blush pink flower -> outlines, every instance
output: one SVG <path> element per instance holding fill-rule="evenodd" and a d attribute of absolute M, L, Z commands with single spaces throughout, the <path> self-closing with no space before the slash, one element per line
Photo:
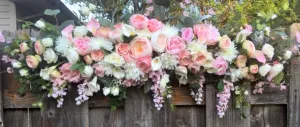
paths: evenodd
<path fill-rule="evenodd" d="M 225 35 L 220 39 L 219 43 L 219 47 L 224 50 L 228 50 L 232 45 L 232 43 L 230 39 L 227 35 Z"/>
<path fill-rule="evenodd" d="M 110 31 L 108 34 L 109 39 L 113 40 L 117 43 L 119 43 L 123 42 L 122 35 L 123 37 L 122 31 L 118 29 L 117 29 Z"/>
<path fill-rule="evenodd" d="M 135 37 L 130 43 L 130 48 L 129 52 L 131 57 L 135 59 L 146 56 L 152 56 L 152 47 L 149 39 L 144 37 Z"/>
<path fill-rule="evenodd" d="M 252 33 L 253 29 L 251 25 L 247 24 L 243 27 L 245 27 L 245 30 L 247 30 Z"/>
<path fill-rule="evenodd" d="M 104 70 L 104 68 L 99 64 L 97 63 L 92 66 L 94 69 L 94 73 L 99 77 L 104 77 L 104 73 L 105 75 Z"/>
<path fill-rule="evenodd" d="M 236 59 L 235 65 L 236 63 L 237 67 L 242 68 L 246 67 L 247 57 L 246 55 L 238 55 Z"/>
<path fill-rule="evenodd" d="M 300 32 L 298 30 L 296 33 L 296 40 L 299 44 L 300 42 Z"/>
<path fill-rule="evenodd" d="M 97 62 L 100 62 L 104 57 L 104 52 L 101 50 L 95 50 L 97 51 L 92 51 L 91 54 L 92 61 L 93 60 Z"/>
<path fill-rule="evenodd" d="M 255 58 L 255 55 L 256 51 L 255 46 L 252 41 L 247 40 L 243 42 L 242 47 L 247 50 L 247 55 L 252 58 Z"/>
<path fill-rule="evenodd" d="M 136 62 L 137 67 L 145 73 L 148 73 L 150 71 L 151 67 L 151 56 L 146 56 L 144 57 L 138 58 Z"/>
<path fill-rule="evenodd" d="M 126 79 L 122 81 L 122 84 L 126 87 L 136 86 L 137 84 L 138 83 L 134 80 Z"/>
<path fill-rule="evenodd" d="M 153 34 L 153 36 L 151 38 L 151 43 L 154 51 L 158 52 L 160 53 L 165 51 L 168 39 L 168 38 L 165 34 L 161 33 L 157 34 Z"/>
<path fill-rule="evenodd" d="M 45 48 L 39 40 L 35 42 L 34 45 L 35 51 L 38 55 L 42 55 L 45 51 Z"/>
<path fill-rule="evenodd" d="M 38 58 L 32 55 L 28 55 L 26 58 L 26 62 L 28 66 L 28 67 L 33 68 L 37 68 L 37 66 L 38 66 L 40 61 L 39 60 Z"/>
<path fill-rule="evenodd" d="M 193 29 L 191 28 L 182 28 L 181 32 L 182 32 L 181 36 L 184 41 L 188 42 L 192 41 L 192 40 L 194 37 Z"/>
<path fill-rule="evenodd" d="M 177 54 L 184 50 L 186 47 L 186 45 L 183 39 L 178 36 L 171 36 L 173 37 L 169 37 L 167 42 L 166 51 L 168 53 L 173 54 Z"/>
<path fill-rule="evenodd" d="M 179 58 L 179 64 L 182 66 L 187 66 L 193 63 L 192 58 L 192 57 L 188 51 L 186 50 L 184 50 L 178 54 Z"/>
<path fill-rule="evenodd" d="M 85 62 L 90 65 L 90 63 L 91 65 L 93 61 L 90 55 L 87 55 L 83 57 Z"/>
<path fill-rule="evenodd" d="M 266 58 L 263 52 L 258 50 L 256 50 L 255 55 L 256 58 L 259 62 L 264 63 L 266 62 Z"/>
<path fill-rule="evenodd" d="M 96 21 L 93 17 L 87 24 L 87 28 L 91 33 L 95 34 L 97 29 L 101 26 L 100 25 L 98 21 Z"/>
<path fill-rule="evenodd" d="M 96 37 L 99 37 L 108 38 L 109 36 L 110 31 L 111 33 L 111 28 L 109 27 L 100 27 L 100 29 L 99 27 L 93 35 Z"/>
<path fill-rule="evenodd" d="M 228 63 L 224 60 L 225 59 L 221 57 L 217 57 L 213 62 L 214 69 L 215 67 L 217 70 L 216 74 L 219 75 L 224 75 L 226 71 L 228 68 Z"/>
<path fill-rule="evenodd" d="M 130 24 L 136 29 L 142 29 L 147 28 L 148 22 L 148 18 L 143 15 L 139 14 L 135 14 L 131 16 L 130 20 Z"/>
<path fill-rule="evenodd" d="M 205 54 L 201 53 L 203 52 L 198 52 L 198 53 L 193 55 L 193 60 L 194 64 L 198 65 L 202 65 L 206 60 L 206 58 Z"/>
<path fill-rule="evenodd" d="M 74 41 L 74 45 L 76 50 L 79 54 L 84 56 L 85 55 L 89 54 L 91 50 L 90 45 L 90 40 L 92 40 L 88 37 L 83 37 L 79 38 L 75 38 Z"/>
<path fill-rule="evenodd" d="M 68 25 L 68 26 L 64 28 L 61 32 L 61 34 L 69 39 L 73 38 L 72 37 L 72 32 L 74 28 L 74 26 L 72 25 Z"/>
<path fill-rule="evenodd" d="M 0 30 L 0 42 L 4 43 L 5 42 L 5 38 Z"/>
<path fill-rule="evenodd" d="M 250 65 L 250 69 L 249 67 L 251 73 L 254 74 L 258 73 L 258 65 L 256 64 L 252 65 Z"/>
<path fill-rule="evenodd" d="M 121 30 L 122 26 L 122 23 L 116 23 L 118 24 L 114 25 L 114 29 Z"/>
<path fill-rule="evenodd" d="M 77 83 L 82 80 L 82 78 L 80 74 L 80 71 L 78 70 L 72 70 L 70 69 L 72 65 L 71 63 L 64 63 L 59 69 L 62 75 L 63 79 L 69 82 Z"/>
<path fill-rule="evenodd" d="M 127 43 L 120 43 L 116 45 L 116 51 L 118 54 L 124 56 L 122 55 L 127 55 L 130 49 L 130 45 Z"/>
<path fill-rule="evenodd" d="M 162 28 L 163 24 L 163 23 L 155 19 L 152 19 L 148 21 L 148 25 L 147 26 L 149 31 L 151 32 L 155 32 L 160 29 Z"/>
<path fill-rule="evenodd" d="M 193 29 L 194 29 L 194 32 L 198 38 L 198 41 L 201 43 L 206 43 L 208 45 L 215 45 L 217 43 L 219 36 L 220 38 L 220 34 L 218 30 L 218 29 L 210 24 L 199 24 L 195 25 Z"/>

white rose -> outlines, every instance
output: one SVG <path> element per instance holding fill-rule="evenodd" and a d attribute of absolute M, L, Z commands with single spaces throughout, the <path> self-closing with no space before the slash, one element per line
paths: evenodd
<path fill-rule="evenodd" d="M 35 23 L 35 26 L 41 29 L 45 28 L 45 23 L 43 21 L 39 20 Z"/>
<path fill-rule="evenodd" d="M 115 66 L 122 66 L 125 62 L 124 58 L 117 53 L 115 52 L 114 52 L 110 54 L 105 56 L 104 59 L 105 62 L 112 64 Z"/>
<path fill-rule="evenodd" d="M 88 7 L 84 6 L 81 8 L 81 10 L 82 14 L 86 16 L 89 16 L 90 12 L 90 9 Z"/>
<path fill-rule="evenodd" d="M 123 70 L 119 67 L 114 67 L 112 71 L 113 72 L 113 76 L 117 78 L 117 79 L 121 79 L 121 78 L 125 77 L 125 74 Z"/>
<path fill-rule="evenodd" d="M 68 48 L 66 54 L 66 56 L 69 62 L 73 64 L 77 63 L 77 62 L 79 59 L 79 55 L 74 48 Z"/>
<path fill-rule="evenodd" d="M 55 70 L 56 66 L 51 66 L 53 67 L 41 69 L 40 73 L 40 77 L 45 80 L 50 80 L 50 74 Z"/>
<path fill-rule="evenodd" d="M 81 72 L 81 75 L 84 77 L 91 77 L 93 73 L 93 69 L 90 65 L 86 65 L 84 68 L 83 72 Z"/>
<path fill-rule="evenodd" d="M 151 63 L 151 67 L 153 71 L 157 71 L 157 70 L 161 69 L 162 63 L 160 59 L 160 57 L 154 57 L 156 58 L 152 59 Z"/>
<path fill-rule="evenodd" d="M 292 54 L 292 52 L 288 50 L 289 51 L 285 51 L 284 55 L 284 59 L 287 60 L 291 58 Z"/>
<path fill-rule="evenodd" d="M 187 76 L 187 68 L 183 66 L 178 66 L 175 71 L 175 74 L 183 77 Z"/>
<path fill-rule="evenodd" d="M 98 92 L 100 90 L 100 86 L 97 82 L 97 76 L 95 76 L 92 80 L 92 81 L 88 83 L 88 89 L 86 95 L 89 96 L 93 96 L 94 91 L 95 92 Z"/>
<path fill-rule="evenodd" d="M 110 95 L 110 88 L 106 87 L 104 87 L 103 89 L 103 93 L 106 97 L 109 93 Z"/>
<path fill-rule="evenodd" d="M 85 27 L 87 26 L 76 26 L 74 30 L 74 36 L 77 37 L 82 37 L 87 35 L 88 31 L 89 30 Z"/>
<path fill-rule="evenodd" d="M 276 76 L 281 72 L 282 72 L 282 71 L 284 68 L 283 64 L 279 63 L 274 65 L 273 65 L 270 71 L 270 77 L 272 77 L 272 78 Z"/>
<path fill-rule="evenodd" d="M 16 60 L 13 60 L 11 63 L 12 67 L 15 68 L 21 68 L 22 67 L 22 63 Z"/>
<path fill-rule="evenodd" d="M 48 65 L 50 63 L 55 63 L 57 61 L 58 57 L 57 55 L 52 48 L 47 48 L 45 52 L 43 54 L 44 60 L 47 61 Z"/>
<path fill-rule="evenodd" d="M 262 52 L 268 57 L 266 58 L 272 59 L 272 58 L 274 54 L 274 49 L 272 45 L 268 44 L 264 44 L 262 48 Z"/>
<path fill-rule="evenodd" d="M 131 26 L 126 24 L 122 24 L 121 29 L 122 29 L 122 33 L 127 37 L 132 36 L 130 35 L 135 35 L 136 33 L 135 29 Z"/>
<path fill-rule="evenodd" d="M 259 68 L 259 73 L 261 76 L 265 76 L 271 69 L 271 66 L 268 64 L 266 64 L 260 67 Z"/>
<path fill-rule="evenodd" d="M 169 81 L 169 75 L 168 74 L 164 74 L 160 82 L 160 87 L 165 88 L 167 84 Z"/>
<path fill-rule="evenodd" d="M 25 77 L 29 75 L 28 70 L 29 69 L 22 69 L 20 70 L 19 71 L 20 75 Z"/>
<path fill-rule="evenodd" d="M 89 10 L 93 12 L 94 11 L 96 10 L 96 6 L 93 4 L 89 3 Z"/>
<path fill-rule="evenodd" d="M 119 88 L 117 87 L 111 87 L 111 91 L 110 89 L 112 95 L 117 96 L 119 95 Z"/>
<path fill-rule="evenodd" d="M 54 46 L 53 45 L 53 40 L 50 38 L 45 38 L 41 40 L 43 41 L 42 42 L 43 46 L 48 47 Z"/>

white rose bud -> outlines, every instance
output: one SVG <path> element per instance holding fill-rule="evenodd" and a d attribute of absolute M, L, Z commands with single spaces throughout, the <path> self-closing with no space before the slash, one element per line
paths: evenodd
<path fill-rule="evenodd" d="M 270 71 L 270 77 L 272 77 L 272 78 L 276 76 L 281 72 L 282 72 L 282 71 L 284 68 L 283 64 L 279 63 L 274 65 L 273 65 Z"/>
<path fill-rule="evenodd" d="M 48 47 L 54 46 L 53 45 L 53 40 L 50 38 L 45 38 L 41 40 L 43 41 L 42 42 L 43 46 Z"/>
<path fill-rule="evenodd" d="M 16 60 L 15 60 L 11 62 L 12 67 L 15 68 L 21 68 L 22 67 L 22 63 Z"/>
<path fill-rule="evenodd" d="M 45 52 L 43 54 L 44 60 L 47 61 L 48 64 L 52 63 L 56 63 L 56 62 L 58 58 L 57 54 L 56 54 L 52 48 L 47 48 Z"/>
<path fill-rule="evenodd" d="M 119 94 L 119 87 L 112 87 L 111 90 L 110 90 L 112 95 L 114 96 L 118 96 Z"/>
<path fill-rule="evenodd" d="M 43 69 L 41 69 L 40 73 L 40 77 L 45 80 L 50 80 L 50 76 L 53 71 L 55 71 L 56 67 L 57 66 L 53 66 L 49 68 L 48 67 Z"/>
<path fill-rule="evenodd" d="M 268 57 L 266 58 L 272 59 L 272 58 L 274 54 L 274 49 L 272 45 L 268 44 L 264 44 L 263 48 L 262 46 L 262 52 Z"/>
<path fill-rule="evenodd" d="M 93 4 L 89 3 L 89 10 L 92 12 L 96 10 L 96 6 Z"/>
<path fill-rule="evenodd" d="M 45 23 L 43 21 L 39 20 L 35 23 L 35 26 L 41 29 L 44 29 L 45 27 Z"/>
<path fill-rule="evenodd" d="M 157 71 L 157 70 L 161 69 L 162 63 L 160 59 L 160 57 L 154 57 L 156 58 L 152 59 L 151 63 L 151 67 L 153 71 Z"/>
<path fill-rule="evenodd" d="M 288 52 L 287 50 L 284 54 L 284 58 L 285 60 L 289 60 L 291 58 L 292 54 L 292 52 L 288 50 Z"/>
<path fill-rule="evenodd" d="M 29 75 L 28 70 L 29 69 L 22 69 L 20 70 L 19 71 L 20 75 L 25 77 Z"/>
<path fill-rule="evenodd" d="M 110 95 L 110 88 L 106 87 L 104 87 L 103 89 L 103 93 L 106 97 L 109 93 Z"/>
<path fill-rule="evenodd" d="M 260 67 L 259 68 L 259 73 L 261 76 L 265 76 L 271 69 L 271 66 L 268 64 L 266 64 Z"/>
<path fill-rule="evenodd" d="M 83 72 L 80 74 L 84 77 L 91 77 L 93 73 L 93 69 L 90 65 L 86 65 L 88 66 L 85 66 Z"/>
<path fill-rule="evenodd" d="M 73 64 L 77 63 L 77 62 L 79 59 L 79 55 L 74 48 L 69 48 L 68 50 L 67 48 L 66 56 L 69 62 Z"/>
<path fill-rule="evenodd" d="M 74 32 L 74 36 L 77 37 L 82 37 L 87 35 L 88 31 L 89 30 L 85 27 L 87 26 L 77 26 L 76 28 L 75 26 Z"/>
<path fill-rule="evenodd" d="M 87 7 L 85 6 L 81 8 L 81 11 L 83 15 L 88 16 L 89 16 L 90 12 L 90 9 Z"/>

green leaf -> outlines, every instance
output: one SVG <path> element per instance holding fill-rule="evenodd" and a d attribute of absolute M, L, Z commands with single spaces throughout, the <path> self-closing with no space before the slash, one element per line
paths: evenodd
<path fill-rule="evenodd" d="M 22 94 L 23 96 L 26 90 L 27 84 L 23 83 L 19 84 L 21 85 L 19 89 L 18 87 L 18 91 L 17 89 L 18 94 L 22 96 Z"/>
<path fill-rule="evenodd" d="M 154 0 L 154 3 L 161 6 L 168 7 L 169 7 L 170 3 L 170 0 Z"/>
<path fill-rule="evenodd" d="M 192 27 L 194 24 L 195 23 L 193 18 L 191 17 L 185 17 L 184 20 L 184 25 L 190 27 Z"/>
<path fill-rule="evenodd" d="M 50 9 L 46 9 L 44 12 L 45 15 L 51 16 L 55 16 L 60 13 L 60 10 L 56 9 L 54 10 Z"/>
<path fill-rule="evenodd" d="M 153 84 L 152 81 L 148 80 L 144 85 L 144 93 L 148 93 L 149 92 L 152 85 Z"/>
<path fill-rule="evenodd" d="M 78 69 L 82 68 L 83 65 L 79 63 L 75 63 L 77 64 L 73 64 L 70 68 L 70 70 L 80 70 Z"/>
<path fill-rule="evenodd" d="M 204 21 L 203 20 L 213 17 L 210 15 L 202 15 L 204 16 L 200 16 L 200 19 L 199 17 L 198 22 L 200 21 Z"/>
<path fill-rule="evenodd" d="M 111 21 L 110 21 L 106 19 L 99 19 L 99 21 L 102 27 L 103 26 L 109 27 L 111 25 Z"/>
<path fill-rule="evenodd" d="M 273 82 L 277 84 L 280 84 L 284 77 L 284 73 L 282 72 L 280 72 L 274 79 L 273 77 Z"/>
<path fill-rule="evenodd" d="M 217 88 L 219 92 L 222 92 L 224 89 L 224 85 L 222 80 L 218 82 L 220 83 L 217 84 Z"/>
<path fill-rule="evenodd" d="M 7 53 L 9 53 L 11 50 L 10 46 L 5 46 L 4 48 L 4 52 Z"/>
<path fill-rule="evenodd" d="M 165 19 L 165 11 L 164 7 L 157 4 L 153 4 L 154 10 L 154 14 L 155 12 L 156 18 L 157 18 L 162 21 Z"/>

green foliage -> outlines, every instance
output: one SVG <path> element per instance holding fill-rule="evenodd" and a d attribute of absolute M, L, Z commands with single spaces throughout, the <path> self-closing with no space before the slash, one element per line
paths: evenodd
<path fill-rule="evenodd" d="M 280 84 L 281 82 L 284 78 L 284 74 L 285 73 L 281 72 L 274 78 L 273 77 L 273 82 L 277 84 Z"/>
<path fill-rule="evenodd" d="M 46 15 L 51 16 L 55 16 L 60 13 L 60 10 L 56 9 L 55 10 L 47 9 L 44 11 L 45 16 Z"/>
<path fill-rule="evenodd" d="M 217 88 L 219 92 L 222 92 L 224 89 L 224 84 L 222 80 L 220 80 L 217 85 Z"/>

